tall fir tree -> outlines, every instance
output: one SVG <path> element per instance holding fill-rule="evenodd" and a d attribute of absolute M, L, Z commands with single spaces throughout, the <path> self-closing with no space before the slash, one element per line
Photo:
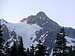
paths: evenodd
<path fill-rule="evenodd" d="M 3 37 L 2 30 L 2 26 L 0 22 L 0 56 L 4 56 L 3 52 L 4 50 L 3 49 L 3 45 L 4 41 L 2 37 Z"/>
<path fill-rule="evenodd" d="M 18 56 L 24 56 L 25 51 L 24 53 L 23 41 L 21 36 L 19 36 L 19 39 L 20 43 L 18 47 Z"/>
<path fill-rule="evenodd" d="M 29 56 L 30 56 L 30 50 L 31 49 L 27 48 L 26 55 Z"/>
<path fill-rule="evenodd" d="M 17 49 L 15 41 L 14 42 L 14 43 L 11 49 L 10 53 L 7 54 L 10 56 L 18 56 L 17 53 Z"/>
<path fill-rule="evenodd" d="M 40 39 L 39 42 L 35 48 L 36 48 L 35 52 L 35 56 L 47 56 L 47 52 L 46 54 L 47 49 L 45 45 L 43 45 L 43 44 Z"/>
<path fill-rule="evenodd" d="M 65 35 L 66 37 L 65 33 L 64 28 L 65 27 L 61 28 L 60 32 L 57 34 L 57 37 L 55 43 L 55 48 L 53 50 L 53 56 L 71 56 L 72 52 L 72 46 L 68 47 L 70 46 L 66 46 L 66 42 Z"/>
<path fill-rule="evenodd" d="M 65 33 L 64 28 L 65 27 L 61 28 L 60 32 L 57 34 L 57 37 L 55 43 L 55 48 L 53 50 L 53 56 L 65 56 L 65 55 L 64 51 L 66 46 L 66 41 L 64 37 L 65 37 Z"/>
<path fill-rule="evenodd" d="M 75 56 L 75 46 L 71 49 L 73 49 L 71 53 L 71 56 Z"/>

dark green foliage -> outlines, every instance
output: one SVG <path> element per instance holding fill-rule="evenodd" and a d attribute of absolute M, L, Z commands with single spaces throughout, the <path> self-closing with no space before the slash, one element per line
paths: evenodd
<path fill-rule="evenodd" d="M 3 36 L 1 27 L 2 27 L 0 24 L 0 49 L 4 48 L 3 47 L 3 43 L 4 41 L 2 37 Z"/>
<path fill-rule="evenodd" d="M 73 49 L 71 53 L 71 56 L 75 56 L 75 47 L 72 47 Z"/>
<path fill-rule="evenodd" d="M 72 46 L 68 47 L 70 46 L 66 46 L 66 39 L 64 38 L 65 36 L 64 26 L 59 33 L 58 32 L 57 37 L 55 43 L 55 48 L 53 50 L 53 56 L 75 56 L 72 54 L 74 54 L 72 50 Z"/>
<path fill-rule="evenodd" d="M 4 56 L 3 50 L 4 51 L 3 45 L 4 41 L 2 37 L 3 37 L 2 30 L 2 25 L 0 23 L 0 56 Z"/>
<path fill-rule="evenodd" d="M 28 47 L 27 49 L 27 53 L 26 51 L 27 55 L 28 56 L 30 56 L 30 51 Z"/>
<path fill-rule="evenodd" d="M 47 55 L 46 51 L 47 51 L 46 45 L 45 47 L 42 42 L 39 40 L 39 42 L 35 48 L 36 48 L 35 55 L 36 56 L 46 56 Z"/>
<path fill-rule="evenodd" d="M 65 34 L 64 29 L 63 27 L 57 35 L 55 46 L 55 48 L 53 50 L 53 56 L 61 56 L 65 55 L 64 52 L 66 45 L 66 41 L 64 37 L 65 37 Z"/>
<path fill-rule="evenodd" d="M 23 41 L 21 36 L 19 36 L 20 42 L 19 46 L 18 47 L 18 56 L 24 56 L 24 52 Z"/>
<path fill-rule="evenodd" d="M 47 46 L 43 45 L 42 41 L 40 40 L 39 39 L 38 44 L 34 47 L 33 43 L 31 47 L 26 49 L 26 48 L 23 47 L 23 41 L 21 36 L 18 37 L 18 41 L 15 34 L 15 37 L 12 42 L 14 41 L 14 42 L 13 46 L 10 48 L 6 47 L 8 48 L 4 50 L 3 45 L 4 41 L 2 37 L 3 36 L 1 26 L 0 24 L 0 56 L 49 56 L 47 48 Z M 61 28 L 60 32 L 57 34 L 57 37 L 55 42 L 55 46 L 53 50 L 53 56 L 75 56 L 75 47 L 71 46 L 70 47 L 66 46 L 66 39 L 63 37 L 65 37 L 65 33 L 64 28 Z M 5 51 L 5 53 L 2 52 Z M 16 40 L 14 40 L 14 39 L 15 39 Z M 73 50 L 72 51 L 72 49 L 73 49 Z"/>
<path fill-rule="evenodd" d="M 10 56 L 18 56 L 17 53 L 17 49 L 15 41 L 14 44 L 12 48 L 11 49 L 10 54 L 9 52 Z"/>

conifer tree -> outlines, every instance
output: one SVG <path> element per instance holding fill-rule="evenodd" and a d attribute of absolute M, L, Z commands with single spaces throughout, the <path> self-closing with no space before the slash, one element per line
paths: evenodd
<path fill-rule="evenodd" d="M 3 45 L 4 41 L 2 37 L 3 37 L 2 30 L 2 26 L 0 22 L 0 56 L 4 56 L 5 55 L 1 52 L 5 51 L 3 49 Z"/>
<path fill-rule="evenodd" d="M 9 54 L 11 55 L 9 56 L 18 56 L 17 53 L 16 43 L 14 41 L 14 45 L 13 45 Z"/>
<path fill-rule="evenodd" d="M 73 56 L 72 49 L 74 47 L 70 46 L 69 49 L 69 51 L 68 56 Z"/>
<path fill-rule="evenodd" d="M 55 48 L 53 50 L 53 56 L 65 56 L 65 52 L 66 44 L 66 39 L 64 38 L 65 36 L 64 26 L 63 29 L 62 27 L 60 31 L 57 35 L 57 36 L 55 44 Z"/>
<path fill-rule="evenodd" d="M 75 47 L 74 45 L 72 52 L 71 51 L 71 56 L 75 56 Z"/>
<path fill-rule="evenodd" d="M 47 51 L 46 46 L 45 47 L 41 41 L 40 39 L 39 42 L 35 48 L 36 48 L 35 52 L 35 56 L 46 56 L 47 55 L 46 52 Z"/>
<path fill-rule="evenodd" d="M 30 49 L 28 47 L 26 52 L 27 54 L 27 56 L 30 56 Z"/>
<path fill-rule="evenodd" d="M 24 56 L 24 52 L 23 41 L 21 36 L 19 36 L 19 39 L 20 43 L 18 47 L 18 56 Z"/>
<path fill-rule="evenodd" d="M 65 35 L 66 37 L 65 33 L 64 28 L 65 27 L 61 28 L 60 32 L 57 34 L 57 37 L 55 43 L 55 48 L 53 50 L 53 56 L 73 56 L 72 53 L 72 46 L 66 46 L 66 42 Z"/>

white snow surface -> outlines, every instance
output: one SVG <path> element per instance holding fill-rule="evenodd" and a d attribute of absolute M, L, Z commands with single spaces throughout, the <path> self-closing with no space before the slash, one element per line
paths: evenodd
<path fill-rule="evenodd" d="M 67 36 L 65 36 L 66 41 L 67 39 L 66 46 L 75 46 L 75 44 L 74 41 L 75 43 L 75 38 L 71 38 Z M 73 40 L 74 42 L 72 42 Z"/>
<path fill-rule="evenodd" d="M 17 35 L 22 36 L 24 45 L 24 47 L 30 47 L 32 45 L 33 41 L 36 37 L 35 32 L 40 30 L 42 28 L 36 24 L 32 24 L 20 23 L 5 23 L 10 31 L 14 31 L 13 30 L 15 31 Z M 32 37 L 32 41 L 31 39 Z"/>

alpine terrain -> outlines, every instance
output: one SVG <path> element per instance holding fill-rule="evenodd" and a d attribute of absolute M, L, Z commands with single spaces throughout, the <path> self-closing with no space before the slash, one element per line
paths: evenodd
<path fill-rule="evenodd" d="M 32 45 L 36 46 L 40 39 L 41 41 L 43 44 L 43 45 L 47 46 L 48 55 L 46 56 L 48 56 L 52 55 L 53 51 L 53 48 L 55 48 L 55 44 L 57 36 L 57 34 L 62 30 L 60 29 L 64 26 L 61 26 L 57 23 L 55 22 L 47 16 L 46 15 L 45 13 L 41 11 L 42 12 L 40 12 L 35 15 L 28 16 L 27 18 L 23 18 L 19 23 L 10 23 L 4 20 L 5 19 L 0 19 L 0 23 L 2 26 L 3 33 L 3 37 L 4 41 L 5 41 L 3 46 L 6 48 L 11 48 L 15 43 L 14 42 L 18 43 L 15 45 L 20 45 L 20 42 L 23 38 L 23 43 L 25 48 L 28 48 L 32 46 Z M 64 27 L 65 37 L 64 37 L 66 40 L 66 46 L 75 46 L 75 29 L 74 29 L 71 27 Z"/>

